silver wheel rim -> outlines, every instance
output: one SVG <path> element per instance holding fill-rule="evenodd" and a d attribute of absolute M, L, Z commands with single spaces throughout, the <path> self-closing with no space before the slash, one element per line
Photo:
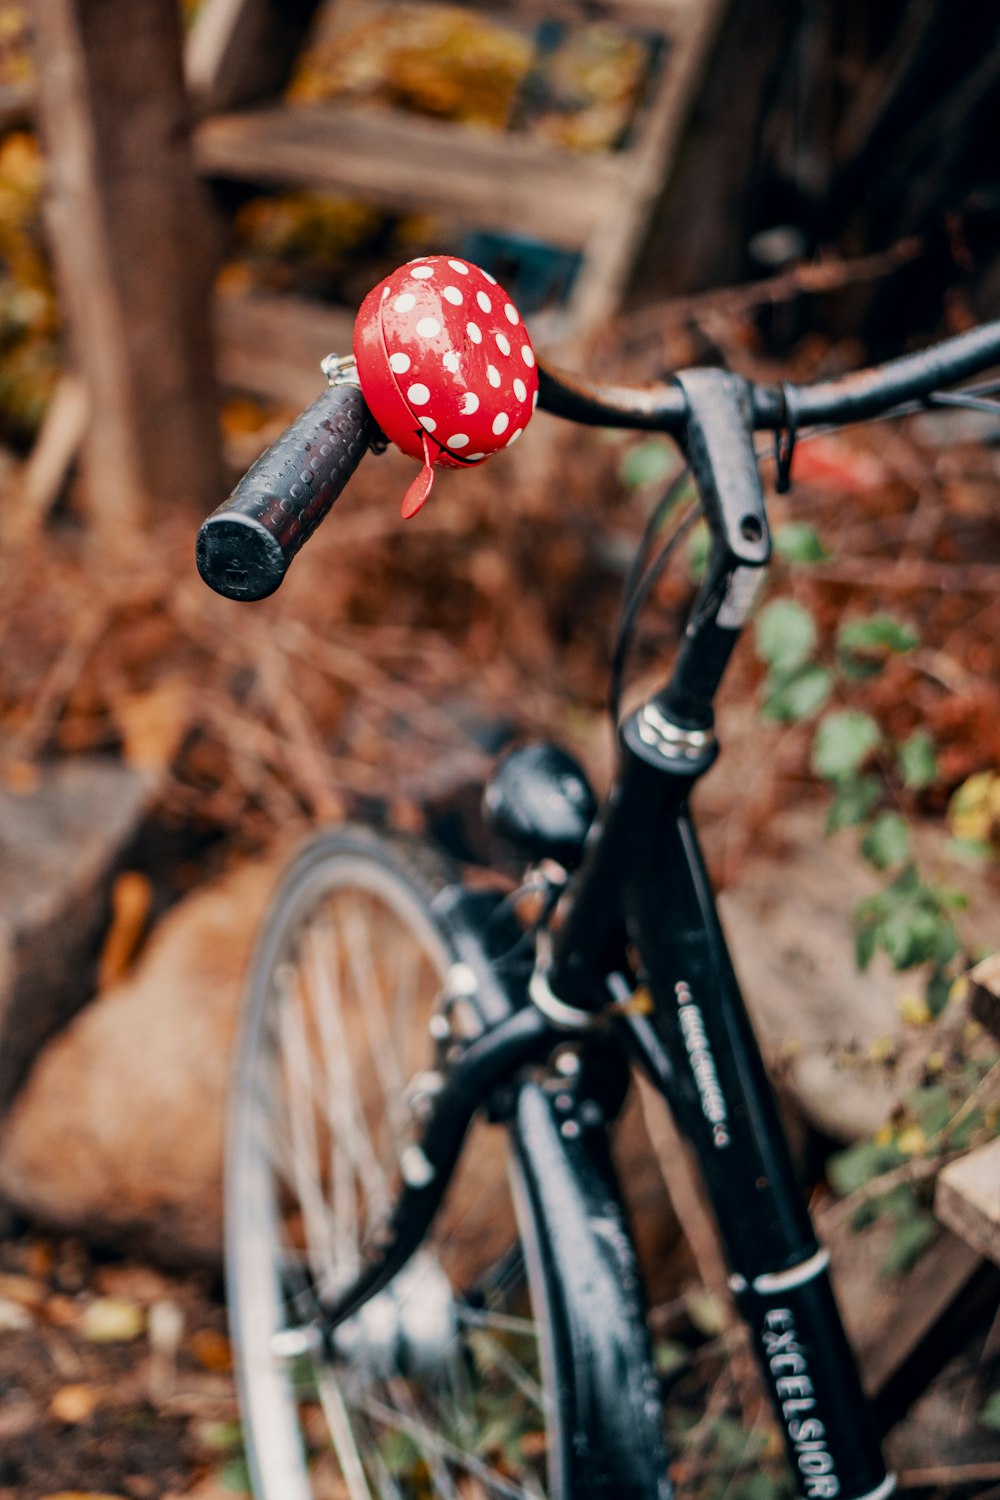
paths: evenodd
<path fill-rule="evenodd" d="M 400 1158 L 414 1136 L 405 1093 L 407 1081 L 428 1066 L 432 1048 L 425 1027 L 452 957 L 420 898 L 395 873 L 363 855 L 341 852 L 304 879 L 257 971 L 258 993 L 242 1055 L 241 1077 L 231 1112 L 227 1158 L 227 1256 L 241 1398 L 252 1477 L 261 1500 L 417 1500 L 438 1495 L 467 1500 L 543 1495 L 548 1410 L 538 1338 L 524 1286 L 524 1258 L 509 1251 L 515 1232 L 500 1129 L 479 1126 L 430 1240 L 388 1291 L 364 1310 L 373 1327 L 389 1326 L 385 1339 L 347 1328 L 331 1365 L 306 1348 L 290 1355 L 315 1286 L 331 1291 L 351 1278 L 365 1237 L 392 1204 Z M 405 1369 L 389 1373 L 400 1349 Z"/>

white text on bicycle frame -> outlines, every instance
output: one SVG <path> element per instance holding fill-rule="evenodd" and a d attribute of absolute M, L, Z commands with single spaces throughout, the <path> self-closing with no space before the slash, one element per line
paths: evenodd
<path fill-rule="evenodd" d="M 701 1011 L 695 1002 L 688 984 L 682 980 L 675 983 L 675 993 L 678 1003 L 678 1019 L 704 1115 L 711 1125 L 713 1144 L 719 1149 L 729 1147 L 731 1139 L 728 1127 L 728 1113 L 715 1062 L 708 1040 Z"/>
<path fill-rule="evenodd" d="M 770 1308 L 765 1315 L 763 1333 L 764 1350 L 798 1467 L 803 1477 L 805 1494 L 811 1500 L 831 1500 L 840 1493 L 840 1482 L 836 1475 L 834 1460 L 828 1449 L 824 1424 L 818 1417 L 808 1414 L 816 1409 L 813 1383 L 809 1376 L 806 1358 L 798 1341 L 796 1326 L 790 1308 Z"/>

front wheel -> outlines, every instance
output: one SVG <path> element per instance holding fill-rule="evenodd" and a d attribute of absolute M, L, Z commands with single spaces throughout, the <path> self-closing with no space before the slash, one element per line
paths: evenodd
<path fill-rule="evenodd" d="M 348 1285 L 393 1204 L 433 1057 L 432 1033 L 441 1031 L 440 993 L 455 954 L 429 903 L 446 872 L 411 869 L 387 843 L 366 834 L 339 832 L 313 842 L 293 866 L 277 896 L 254 960 L 230 1109 L 226 1166 L 226 1255 L 230 1310 L 248 1461 L 257 1500 L 415 1500 L 565 1495 L 553 1456 L 567 1447 L 553 1381 L 551 1340 L 540 1325 L 546 1303 L 537 1267 L 546 1236 L 531 1195 L 508 1187 L 505 1130 L 476 1123 L 445 1201 L 425 1243 L 395 1280 L 337 1332 L 333 1357 L 325 1357 L 310 1334 L 319 1303 Z"/>

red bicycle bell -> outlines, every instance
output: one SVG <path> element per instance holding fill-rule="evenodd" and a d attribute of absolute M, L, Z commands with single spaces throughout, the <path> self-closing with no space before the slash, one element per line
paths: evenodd
<path fill-rule="evenodd" d="M 466 260 L 445 256 L 424 256 L 401 267 L 371 290 L 360 307 L 355 326 L 354 350 L 362 392 L 373 415 L 387 437 L 405 453 L 423 461 L 421 472 L 404 497 L 401 514 L 407 519 L 416 513 L 429 495 L 437 465 L 458 468 L 474 466 L 519 439 L 537 404 L 538 381 L 534 353 L 520 315 L 494 277 Z"/>

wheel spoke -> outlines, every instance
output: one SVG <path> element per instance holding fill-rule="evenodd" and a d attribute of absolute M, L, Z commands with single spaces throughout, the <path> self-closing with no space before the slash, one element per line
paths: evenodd
<path fill-rule="evenodd" d="M 305 1223 L 308 1259 L 315 1279 L 320 1285 L 332 1279 L 334 1270 L 330 1256 L 330 1231 L 327 1206 L 321 1187 L 319 1150 L 316 1131 L 313 1076 L 298 987 L 290 983 L 282 987 L 280 1028 L 286 1087 L 286 1108 L 290 1125 L 296 1188 Z"/>
<path fill-rule="evenodd" d="M 358 1405 L 373 1421 L 407 1436 L 429 1456 L 433 1454 L 438 1460 L 446 1458 L 461 1471 L 479 1479 L 491 1493 L 507 1497 L 511 1500 L 525 1500 L 525 1496 L 532 1492 L 515 1485 L 472 1454 L 467 1453 L 437 1432 L 427 1428 L 417 1416 L 398 1407 L 391 1407 L 369 1395 L 363 1395 Z M 449 1478 L 447 1494 L 454 1495 L 455 1491 Z"/>
<path fill-rule="evenodd" d="M 400 1154 L 415 1137 L 406 1085 L 432 1064 L 425 1023 L 454 957 L 422 898 L 386 861 L 358 851 L 349 835 L 324 869 L 304 861 L 298 889 L 293 882 L 262 950 L 268 954 L 254 980 L 254 1022 L 241 1079 L 234 1151 L 227 1166 L 227 1259 L 234 1272 L 233 1328 L 240 1368 L 247 1448 L 261 1500 L 445 1500 L 544 1500 L 537 1476 L 545 1445 L 518 1441 L 552 1423 L 535 1353 L 538 1347 L 519 1242 L 498 1263 L 494 1244 L 514 1222 L 494 1151 L 500 1132 L 476 1128 L 444 1211 L 410 1264 L 346 1329 L 333 1357 L 274 1334 L 316 1324 L 322 1301 L 356 1276 L 374 1233 L 388 1221 L 398 1191 Z M 459 1290 L 475 1288 L 475 1307 Z"/>

